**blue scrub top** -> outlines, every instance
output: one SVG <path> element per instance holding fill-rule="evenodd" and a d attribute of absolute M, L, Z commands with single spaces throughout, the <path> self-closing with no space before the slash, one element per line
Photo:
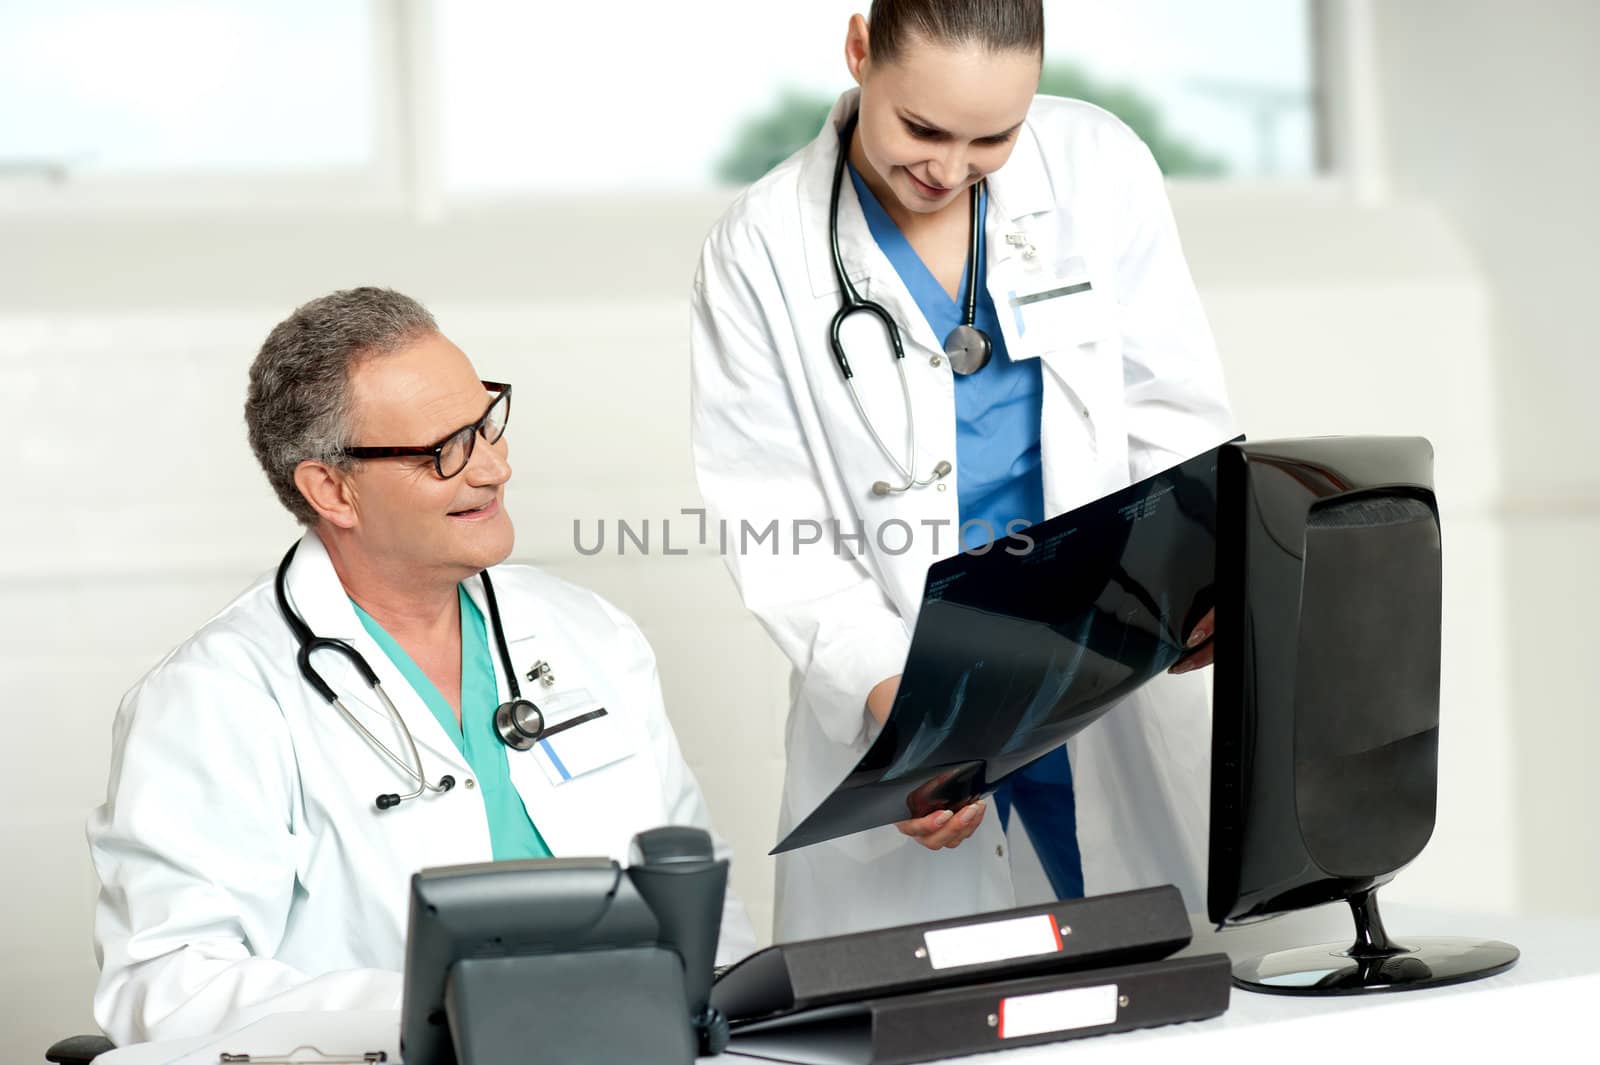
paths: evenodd
<path fill-rule="evenodd" d="M 980 280 L 974 324 L 991 338 L 993 351 L 990 363 L 974 375 L 954 375 L 957 439 L 957 483 L 962 547 L 970 551 L 1007 534 L 1008 523 L 1019 520 L 1033 526 L 1044 519 L 1041 454 L 1042 372 L 1038 358 L 1011 361 L 990 293 Z M 963 300 L 949 297 L 852 165 L 850 173 L 871 234 L 902 280 L 940 341 L 963 321 Z M 985 245 L 980 235 L 977 266 L 980 279 L 984 277 Z M 978 211 L 987 209 L 986 189 L 979 199 Z M 967 277 L 964 270 L 960 291 L 964 298 Z"/>
<path fill-rule="evenodd" d="M 1039 359 L 1011 361 L 988 288 L 980 283 L 974 323 L 992 339 L 991 362 L 975 374 L 953 376 L 957 426 L 958 491 L 962 547 L 970 551 L 1006 534 L 1008 523 L 1020 519 L 1031 526 L 1044 519 L 1041 453 L 1042 371 Z M 1051 752 L 1001 783 L 994 796 L 1003 829 L 1008 823 L 1013 801 L 1020 812 L 1057 898 L 1082 897 L 1083 878 L 1070 762 L 1064 747 Z M 942 338 L 963 321 L 962 301 L 949 297 L 853 167 L 850 173 L 871 233 L 896 270 L 937 337 Z M 985 250 L 980 236 L 977 269 L 983 278 Z M 986 195 L 980 195 L 978 210 L 986 209 Z"/>
<path fill-rule="evenodd" d="M 494 714 L 500 703 L 484 618 L 464 588 L 458 584 L 461 624 L 461 722 L 436 686 L 380 624 L 352 600 L 356 613 L 365 628 L 432 712 L 469 764 L 485 806 L 494 860 L 551 857 L 551 853 L 509 777 L 507 749 L 494 728 Z"/>

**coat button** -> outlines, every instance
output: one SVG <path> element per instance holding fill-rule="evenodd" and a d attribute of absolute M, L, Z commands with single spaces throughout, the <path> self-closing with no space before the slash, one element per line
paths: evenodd
<path fill-rule="evenodd" d="M 944 361 L 942 356 L 936 354 L 930 358 L 930 365 L 935 368 L 938 368 L 942 366 Z"/>
<path fill-rule="evenodd" d="M 471 778 L 467 778 L 464 783 L 464 786 L 469 789 L 474 789 L 476 786 L 475 780 Z"/>
<path fill-rule="evenodd" d="M 995 852 L 997 858 L 1004 858 L 1004 849 L 1003 845 L 997 845 Z"/>
<path fill-rule="evenodd" d="M 939 482 L 936 486 L 937 491 L 941 492 L 945 492 L 947 490 L 947 486 L 944 482 Z"/>

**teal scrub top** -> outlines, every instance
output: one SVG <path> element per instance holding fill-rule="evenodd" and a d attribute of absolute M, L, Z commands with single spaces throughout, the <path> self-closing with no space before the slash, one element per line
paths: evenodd
<path fill-rule="evenodd" d="M 435 685 L 379 623 L 352 600 L 356 613 L 365 628 L 431 711 L 469 764 L 485 807 L 494 860 L 546 858 L 552 855 L 509 777 L 507 749 L 494 729 L 494 713 L 500 702 L 484 618 L 464 588 L 458 585 L 461 623 L 461 726 L 457 722 L 455 713 Z"/>

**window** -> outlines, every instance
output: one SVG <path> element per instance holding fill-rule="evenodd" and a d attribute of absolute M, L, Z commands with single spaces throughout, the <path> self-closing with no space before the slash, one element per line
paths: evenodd
<path fill-rule="evenodd" d="M 1309 176 L 1318 170 L 1311 0 L 1047 0 L 1046 90 L 1060 88 L 1102 104 L 1139 130 L 1169 174 L 1243 178 Z M 1054 71 L 1057 85 L 1047 84 Z"/>
<path fill-rule="evenodd" d="M 10 0 L 0 7 L 0 206 L 93 203 L 260 206 L 279 198 L 298 205 L 418 208 L 498 197 L 689 193 L 749 180 L 814 137 L 832 100 L 850 83 L 841 52 L 847 20 L 870 0 L 809 0 L 805 4 L 713 0 L 688 5 L 626 0 L 602 7 L 507 0 Z M 1241 178 L 1314 176 L 1320 138 L 1312 26 L 1319 0 L 1047 0 L 1046 91 L 1089 98 L 1118 113 L 1144 136 L 1169 174 Z"/>
<path fill-rule="evenodd" d="M 89 175 L 264 174 L 357 169 L 373 162 L 373 57 L 366 0 L 198 0 L 130 3 L 120 0 L 12 0 L 0 9 L 0 166 L 61 181 Z"/>
<path fill-rule="evenodd" d="M 434 9 L 441 102 L 443 193 L 452 198 L 524 192 L 660 192 L 751 180 L 814 136 L 835 96 L 850 84 L 842 53 L 848 17 L 867 8 L 869 0 L 811 0 L 803 5 L 707 0 L 694 4 L 613 4 L 608 24 L 595 25 L 595 9 L 572 5 L 529 5 L 510 0 L 453 0 Z M 1089 98 L 1118 113 L 1144 136 L 1169 174 L 1239 177 L 1309 176 L 1317 170 L 1310 0 L 1046 0 L 1047 52 L 1043 91 Z"/>

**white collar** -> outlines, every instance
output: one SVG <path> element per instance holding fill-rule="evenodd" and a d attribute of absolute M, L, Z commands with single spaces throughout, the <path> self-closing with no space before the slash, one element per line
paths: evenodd
<path fill-rule="evenodd" d="M 352 640 L 367 634 L 333 566 L 325 545 L 316 532 L 308 529 L 299 543 L 285 581 L 290 603 L 315 636 Z M 534 635 L 540 625 L 534 605 L 524 596 L 509 593 L 503 577 L 496 589 L 504 633 L 508 642 Z M 467 580 L 463 586 L 491 629 L 490 640 L 494 639 L 492 623 L 481 581 Z"/>
<path fill-rule="evenodd" d="M 839 293 L 833 269 L 828 217 L 843 123 L 859 109 L 859 87 L 843 93 L 835 103 L 821 132 L 803 152 L 798 176 L 800 228 L 813 295 L 818 298 Z M 1055 208 L 1055 198 L 1037 134 L 1030 123 L 1025 120 L 1007 164 L 988 176 L 988 193 L 994 212 L 1013 220 Z M 840 194 L 839 243 L 850 280 L 860 287 L 870 279 L 872 257 L 865 251 L 875 246 L 851 182 Z"/>

